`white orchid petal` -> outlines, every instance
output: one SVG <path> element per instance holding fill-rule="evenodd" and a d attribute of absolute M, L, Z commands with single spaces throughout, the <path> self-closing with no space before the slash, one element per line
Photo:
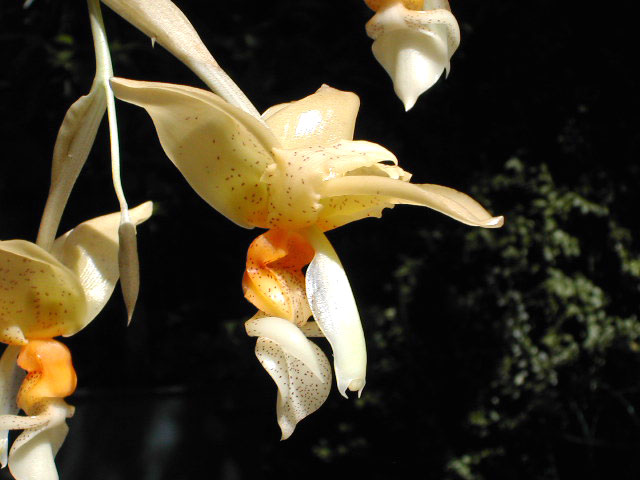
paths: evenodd
<path fill-rule="evenodd" d="M 91 321 L 102 309 L 110 297 L 119 277 L 119 267 L 118 262 L 120 213 L 116 212 L 86 221 L 57 239 L 52 250 L 52 254 L 78 275 L 86 296 L 88 305 L 87 323 Z M 152 212 L 152 202 L 146 202 L 129 211 L 132 222 L 136 224 L 140 224 L 149 218 Z"/>
<path fill-rule="evenodd" d="M 0 428 L 4 430 L 14 430 L 37 429 L 49 423 L 49 419 L 42 416 L 27 416 L 12 414 L 10 415 L 0 415 Z"/>
<path fill-rule="evenodd" d="M 309 302 L 315 321 L 332 346 L 337 385 L 341 394 L 346 397 L 346 390 L 357 391 L 359 396 L 365 386 L 367 357 L 364 336 L 358 311 L 348 279 L 336 253 L 324 234 L 315 228 L 309 228 L 305 233 L 316 253 L 306 272 L 306 289 Z"/>
<path fill-rule="evenodd" d="M 16 480 L 58 480 L 58 475 L 54 459 L 68 432 L 65 420 L 73 414 L 73 408 L 60 399 L 55 399 L 50 401 L 44 410 L 36 417 L 28 417 L 42 422 L 39 426 L 27 429 L 17 437 L 12 446 L 9 456 L 9 469 Z"/>
<path fill-rule="evenodd" d="M 410 110 L 415 104 L 419 96 L 435 84 L 449 64 L 446 41 L 436 34 L 427 34 L 406 29 L 390 32 L 375 40 L 372 46 L 374 56 L 392 78 L 395 92 L 403 103 L 406 111 Z"/>
<path fill-rule="evenodd" d="M 460 43 L 460 33 L 458 23 L 448 7 L 448 2 L 425 2 L 423 10 L 407 9 L 400 1 L 386 8 L 380 8 L 372 19 L 367 24 L 367 33 L 374 41 L 372 48 L 375 57 L 392 78 L 395 92 L 408 110 L 413 107 L 418 97 L 435 83 L 445 70 L 450 71 L 450 59 Z"/>
<path fill-rule="evenodd" d="M 320 337 L 324 338 L 324 334 L 318 325 L 316 321 L 308 321 L 299 327 L 306 337 Z"/>
<path fill-rule="evenodd" d="M 317 378 L 322 378 L 322 368 L 310 343 L 302 332 L 296 325 L 289 321 L 278 317 L 264 317 L 260 318 L 253 318 L 244 323 L 248 335 L 254 337 L 264 337 L 277 343 L 285 353 L 296 358 L 306 365 L 314 374 Z"/>
<path fill-rule="evenodd" d="M 7 464 L 8 442 L 8 431 L 12 429 L 11 426 L 3 421 L 4 417 L 14 416 L 18 413 L 19 409 L 16 403 L 16 396 L 21 383 L 25 376 L 25 372 L 17 366 L 16 362 L 20 347 L 11 345 L 8 345 L 0 358 L 0 464 L 3 469 Z"/>
<path fill-rule="evenodd" d="M 277 411 L 278 423 L 282 432 L 282 440 L 289 438 L 300 421 L 318 409 L 325 401 L 329 394 L 331 386 L 331 370 L 330 365 L 326 357 L 319 347 L 308 341 L 307 342 L 312 350 L 321 369 L 319 377 L 307 367 L 307 365 L 291 355 L 284 352 L 276 342 L 263 337 L 259 337 L 256 344 L 256 356 L 265 369 L 275 382 L 278 388 Z"/>

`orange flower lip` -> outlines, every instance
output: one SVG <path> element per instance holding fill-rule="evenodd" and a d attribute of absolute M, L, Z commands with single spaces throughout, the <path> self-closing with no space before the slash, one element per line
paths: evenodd
<path fill-rule="evenodd" d="M 31 416 L 40 402 L 47 399 L 67 397 L 74 392 L 77 384 L 77 377 L 71 361 L 71 353 L 65 345 L 53 339 L 46 340 L 33 340 L 21 349 L 17 362 L 19 366 L 28 372 L 17 395 L 18 406 Z"/>
<path fill-rule="evenodd" d="M 246 270 L 242 282 L 245 298 L 266 314 L 286 319 L 300 325 L 305 323 L 311 313 L 306 300 L 305 289 L 305 280 L 301 269 L 312 261 L 314 254 L 314 250 L 302 235 L 295 232 L 278 229 L 272 229 L 256 238 L 249 247 L 247 258 Z"/>

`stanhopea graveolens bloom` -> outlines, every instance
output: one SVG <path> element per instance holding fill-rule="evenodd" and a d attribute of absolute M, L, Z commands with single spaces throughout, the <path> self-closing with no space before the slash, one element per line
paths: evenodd
<path fill-rule="evenodd" d="M 73 335 L 88 325 L 103 308 L 111 295 L 119 278 L 118 258 L 120 213 L 113 213 L 84 222 L 57 239 L 49 252 L 35 244 L 24 240 L 0 241 L 0 341 L 8 344 L 0 360 L 0 461 L 3 467 L 8 465 L 15 480 L 54 480 L 58 478 L 54 458 L 67 434 L 66 418 L 71 417 L 74 409 L 63 400 L 75 391 L 76 379 L 69 349 L 52 337 Z M 152 209 L 150 201 L 130 211 L 132 222 L 137 225 L 150 217 Z M 8 453 L 8 430 L 24 430 L 14 441 Z M 16 415 L 22 409 L 27 416 Z"/>
<path fill-rule="evenodd" d="M 245 326 L 249 335 L 258 337 L 256 354 L 278 386 L 278 420 L 285 439 L 290 435 L 297 422 L 320 406 L 328 394 L 331 376 L 326 357 L 306 336 L 326 336 L 333 351 L 336 385 L 344 397 L 347 390 L 361 392 L 365 384 L 367 358 L 364 336 L 356 304 L 346 275 L 336 253 L 323 232 L 366 217 L 380 217 L 383 209 L 399 204 L 426 206 L 471 226 L 494 228 L 502 226 L 503 217 L 494 217 L 469 196 L 447 187 L 409 182 L 411 175 L 398 166 L 396 157 L 382 146 L 366 141 L 353 141 L 353 135 L 360 99 L 354 94 L 323 86 L 315 93 L 298 101 L 271 107 L 262 116 L 262 122 L 206 91 L 186 86 L 114 78 L 111 85 L 117 98 L 144 107 L 153 119 L 163 149 L 197 193 L 214 208 L 239 226 L 269 229 L 249 247 L 243 285 L 245 297 L 260 310 Z"/>
<path fill-rule="evenodd" d="M 448 0 L 365 0 L 368 6 L 377 13 L 366 24 L 367 35 L 374 40 L 372 50 L 375 57 L 388 73 L 393 81 L 394 89 L 407 111 L 413 107 L 419 96 L 431 87 L 439 79 L 443 72 L 450 70 L 450 60 L 460 43 L 460 30 L 457 22 L 451 11 Z"/>

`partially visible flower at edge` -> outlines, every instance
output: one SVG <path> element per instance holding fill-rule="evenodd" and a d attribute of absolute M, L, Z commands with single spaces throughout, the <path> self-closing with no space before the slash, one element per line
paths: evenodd
<path fill-rule="evenodd" d="M 366 23 L 366 32 L 374 41 L 372 48 L 374 56 L 387 72 L 393 81 L 394 89 L 407 111 L 413 107 L 419 96 L 435 84 L 444 71 L 450 72 L 450 60 L 460 43 L 460 28 L 451 11 L 448 0 L 365 0 L 366 4 L 377 13 Z"/>
<path fill-rule="evenodd" d="M 324 86 L 313 94 L 298 101 L 271 107 L 262 116 L 263 123 L 207 91 L 185 86 L 114 78 L 111 85 L 117 98 L 145 108 L 153 120 L 163 149 L 197 193 L 214 208 L 238 225 L 269 229 L 250 246 L 243 284 L 245 295 L 260 311 L 245 325 L 249 335 L 258 337 L 256 355 L 278 385 L 278 417 L 284 438 L 290 435 L 297 422 L 316 409 L 327 397 L 329 376 L 326 357 L 304 336 L 325 336 L 333 349 L 337 387 L 344 397 L 347 389 L 361 393 L 365 385 L 366 349 L 359 315 L 347 277 L 337 255 L 323 232 L 366 217 L 380 217 L 382 210 L 400 203 L 430 207 L 468 225 L 490 228 L 501 227 L 504 218 L 492 216 L 472 198 L 453 189 L 437 185 L 408 183 L 411 175 L 399 167 L 393 154 L 376 143 L 352 140 L 359 103 L 357 95 Z M 307 322 L 310 313 L 316 322 Z M 305 275 L 301 269 L 309 262 Z"/>
<path fill-rule="evenodd" d="M 54 458 L 68 431 L 65 420 L 73 415 L 74 408 L 62 400 L 75 391 L 76 379 L 69 349 L 52 337 L 73 335 L 88 325 L 102 309 L 112 294 L 119 277 L 118 254 L 119 247 L 118 230 L 121 213 L 113 213 L 84 222 L 57 239 L 50 253 L 33 243 L 22 240 L 0 241 L 0 341 L 8 345 L 0 359 L 0 462 L 4 468 L 7 464 L 16 480 L 46 480 L 58 478 Z M 132 221 L 137 225 L 148 219 L 152 212 L 152 202 L 147 202 L 130 211 Z M 24 430 L 15 440 L 8 454 L 8 430 Z M 16 415 L 21 408 L 27 416 Z M 25 378 L 22 369 L 28 372 Z"/>

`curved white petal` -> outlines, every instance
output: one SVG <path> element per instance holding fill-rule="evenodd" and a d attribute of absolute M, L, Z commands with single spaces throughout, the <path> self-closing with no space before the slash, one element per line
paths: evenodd
<path fill-rule="evenodd" d="M 346 390 L 357 391 L 359 396 L 365 386 L 367 357 L 364 336 L 358 311 L 348 279 L 337 255 L 325 235 L 316 228 L 311 228 L 304 231 L 316 254 L 306 271 L 306 289 L 309 302 L 315 321 L 330 343 L 333 350 L 337 386 L 341 394 L 346 397 Z"/>
<path fill-rule="evenodd" d="M 460 32 L 458 23 L 450 10 L 447 1 L 424 1 L 423 10 L 408 9 L 400 1 L 389 6 L 371 5 L 378 12 L 366 25 L 367 33 L 374 41 L 372 48 L 375 57 L 385 69 L 392 79 L 396 93 L 403 102 L 406 110 L 412 108 L 420 94 L 432 86 L 445 70 L 449 71 L 451 57 L 460 43 Z"/>
<path fill-rule="evenodd" d="M 73 414 L 73 408 L 60 399 L 55 399 L 50 401 L 44 410 L 35 417 L 17 417 L 31 420 L 39 424 L 26 429 L 17 437 L 12 446 L 9 456 L 9 469 L 16 480 L 58 480 L 58 475 L 54 459 L 68 432 L 65 420 Z"/>
<path fill-rule="evenodd" d="M 87 324 L 100 312 L 110 297 L 120 275 L 118 262 L 120 213 L 116 212 L 86 221 L 58 238 L 53 245 L 52 254 L 66 266 L 78 275 L 88 303 Z M 129 211 L 132 222 L 139 225 L 150 217 L 153 207 L 151 202 L 146 202 Z"/>
<path fill-rule="evenodd" d="M 248 335 L 254 337 L 264 337 L 278 344 L 281 349 L 287 354 L 294 357 L 307 366 L 308 369 L 318 378 L 322 378 L 322 368 L 312 347 L 313 344 L 309 342 L 303 332 L 293 323 L 278 317 L 263 317 L 259 318 L 253 318 L 244 323 Z"/>
<path fill-rule="evenodd" d="M 435 84 L 449 64 L 446 39 L 434 32 L 426 33 L 406 29 L 389 32 L 383 35 L 373 42 L 372 50 L 376 59 L 384 68 L 392 79 L 395 92 L 403 103 L 407 112 L 414 106 L 419 96 Z"/>
<path fill-rule="evenodd" d="M 18 413 L 19 409 L 16 403 L 16 396 L 21 383 L 25 376 L 25 372 L 17 366 L 16 362 L 20 347 L 16 346 L 8 345 L 0 358 L 0 464 L 3 469 L 7 465 L 8 433 L 10 426 L 1 424 L 4 416 L 14 416 Z"/>
<path fill-rule="evenodd" d="M 257 358 L 278 386 L 277 413 L 278 423 L 282 432 L 282 440 L 288 439 L 293 432 L 298 422 L 318 409 L 325 401 L 329 394 L 331 386 L 331 370 L 330 365 L 326 357 L 319 347 L 307 340 L 309 346 L 313 353 L 320 368 L 320 377 L 313 372 L 302 362 L 295 357 L 284 352 L 278 343 L 263 337 L 258 337 L 255 351 Z"/>

